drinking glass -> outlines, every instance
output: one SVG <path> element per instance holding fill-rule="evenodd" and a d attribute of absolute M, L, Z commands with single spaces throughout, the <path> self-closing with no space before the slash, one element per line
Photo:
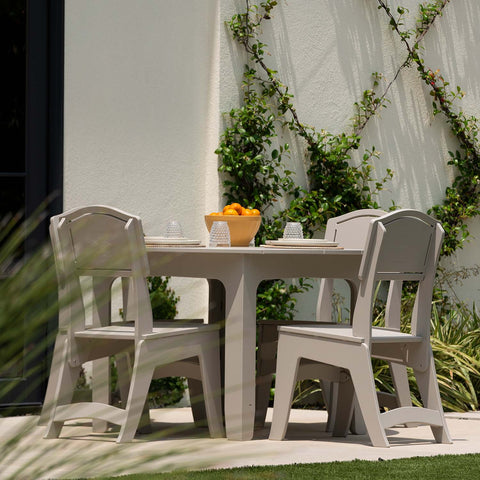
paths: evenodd
<path fill-rule="evenodd" d="M 303 239 L 303 230 L 300 222 L 287 222 L 283 233 L 283 238 L 286 239 Z"/>
<path fill-rule="evenodd" d="M 171 221 L 167 224 L 166 231 L 166 235 L 164 235 L 168 238 L 182 238 L 183 236 L 183 232 L 181 224 L 177 221 L 173 220 L 175 221 Z"/>
<path fill-rule="evenodd" d="M 209 247 L 230 247 L 231 244 L 230 239 L 230 233 L 228 223 L 224 221 L 214 221 L 211 228 L 209 238 Z"/>

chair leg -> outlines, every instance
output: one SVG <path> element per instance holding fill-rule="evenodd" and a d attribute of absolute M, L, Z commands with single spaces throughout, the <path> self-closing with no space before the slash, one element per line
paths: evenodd
<path fill-rule="evenodd" d="M 191 378 L 186 379 L 188 383 L 188 387 L 190 398 L 190 402 L 195 425 L 197 427 L 204 427 L 208 425 L 204 400 L 202 381 Z"/>
<path fill-rule="evenodd" d="M 403 407 L 412 406 L 410 392 L 407 370 L 405 366 L 397 363 L 389 362 L 389 366 L 393 380 L 396 396 L 396 406 Z M 365 423 L 358 404 L 358 401 L 354 397 L 353 406 L 353 413 L 350 426 L 350 430 L 353 434 L 362 435 L 367 433 Z M 418 425 L 415 423 L 408 422 L 404 425 L 407 427 L 414 427 Z M 379 396 L 378 400 L 381 407 L 382 405 L 381 400 Z M 380 395 L 378 391 L 376 395 Z"/>
<path fill-rule="evenodd" d="M 110 370 L 110 358 L 108 357 L 99 359 L 92 361 L 92 402 L 107 404 L 110 404 L 110 377 L 111 379 Z M 92 418 L 92 431 L 98 433 L 105 433 L 108 429 L 108 422 L 98 419 Z"/>
<path fill-rule="evenodd" d="M 133 352 L 117 354 L 115 357 L 115 361 L 118 374 L 118 386 L 120 393 L 121 407 L 125 409 L 127 402 L 132 373 Z M 147 398 L 143 409 L 141 418 L 137 430 L 139 433 L 146 434 L 151 433 L 152 431 L 148 400 Z"/>
<path fill-rule="evenodd" d="M 207 340 L 200 344 L 200 353 L 199 358 L 201 373 L 204 403 L 210 436 L 213 438 L 220 438 L 225 437 L 225 431 L 223 422 L 222 403 L 222 396 L 220 364 L 220 354 L 218 346 L 218 334 L 206 336 Z"/>
<path fill-rule="evenodd" d="M 413 369 L 424 407 L 430 409 L 435 410 L 441 413 L 442 422 L 443 426 L 430 426 L 436 442 L 450 444 L 452 440 L 444 418 L 443 409 L 440 396 L 434 362 L 433 355 L 430 355 L 430 366 L 424 371 L 420 371 Z"/>
<path fill-rule="evenodd" d="M 407 371 L 404 365 L 392 362 L 389 362 L 389 366 L 392 378 L 399 407 L 411 407 L 412 405 Z"/>
<path fill-rule="evenodd" d="M 363 435 L 367 433 L 365 423 L 356 395 L 354 395 L 353 402 L 353 412 L 350 424 L 350 430 L 352 434 Z"/>
<path fill-rule="evenodd" d="M 363 345 L 356 350 L 357 355 L 352 355 L 350 361 L 350 373 L 358 402 L 365 424 L 367 432 L 374 447 L 390 447 L 380 420 L 380 415 L 377 395 L 374 380 L 369 351 L 367 347 Z"/>
<path fill-rule="evenodd" d="M 154 369 L 154 365 L 149 364 L 146 360 L 149 356 L 148 347 L 143 339 L 137 346 L 136 352 L 135 361 L 126 409 L 126 417 L 125 421 L 121 427 L 119 435 L 116 441 L 118 443 L 123 443 L 131 441 L 134 437 L 137 429 L 138 428 L 153 375 Z"/>
<path fill-rule="evenodd" d="M 258 331 L 257 369 L 256 392 L 255 427 L 260 428 L 264 427 L 265 423 L 265 419 L 270 400 L 270 391 L 273 379 L 273 374 L 275 371 L 275 358 L 277 349 L 278 333 L 278 325 L 265 325 L 259 324 Z"/>
<path fill-rule="evenodd" d="M 328 415 L 327 423 L 326 428 L 326 432 L 332 432 L 334 428 L 336 413 L 338 394 L 338 383 L 324 380 L 321 380 L 321 384 L 322 392 Z"/>
<path fill-rule="evenodd" d="M 337 437 L 346 437 L 352 420 L 354 401 L 354 390 L 352 381 L 349 375 L 344 380 L 338 383 L 337 399 L 334 410 L 334 418 L 332 436 Z"/>
<path fill-rule="evenodd" d="M 48 382 L 47 388 L 41 412 L 38 423 L 39 426 L 47 425 L 52 412 L 52 406 L 54 401 L 59 380 L 60 371 L 61 367 L 60 362 L 62 358 L 62 351 L 64 347 L 64 343 L 66 340 L 66 336 L 62 334 L 58 334 L 56 337 L 53 354 L 51 367 Z"/>
<path fill-rule="evenodd" d="M 277 358 L 277 371 L 273 415 L 269 439 L 272 440 L 283 440 L 285 436 L 287 428 L 295 386 L 300 360 L 300 356 L 288 349 L 289 345 L 286 342 L 284 337 L 280 336 Z"/>
<path fill-rule="evenodd" d="M 126 406 L 131 378 L 131 355 L 128 353 L 123 353 L 115 356 L 115 362 L 117 370 L 118 376 L 118 388 L 119 388 L 121 404 L 122 408 L 125 408 Z"/>
<path fill-rule="evenodd" d="M 148 396 L 148 390 L 147 392 L 147 396 L 145 400 L 139 424 L 137 428 L 137 432 L 141 434 L 149 434 L 153 432 L 150 415 L 150 410 Z"/>
<path fill-rule="evenodd" d="M 366 427 L 357 401 L 355 395 L 352 396 L 350 404 L 344 400 L 339 399 L 339 384 L 336 382 L 330 382 L 322 381 L 322 389 L 324 389 L 324 385 L 327 384 L 329 390 L 326 389 L 326 394 L 328 391 L 328 401 L 326 400 L 328 415 L 328 419 L 326 428 L 326 432 L 333 432 L 335 428 L 337 433 L 332 436 L 345 436 L 348 432 L 348 427 L 352 434 L 361 435 L 366 434 Z M 340 423 L 336 428 L 337 422 L 343 422 L 346 418 L 350 418 L 350 422 L 347 426 L 347 429 L 344 434 L 344 428 L 343 423 Z M 337 414 L 337 404 L 339 400 L 344 405 L 341 407 L 344 412 L 343 414 Z M 346 397 L 344 392 L 341 397 L 350 398 L 348 393 Z"/>
<path fill-rule="evenodd" d="M 395 391 L 397 402 L 399 407 L 411 407 L 412 405 L 408 375 L 407 369 L 404 365 L 392 362 L 389 362 L 389 367 L 391 374 Z M 416 427 L 418 424 L 417 423 L 407 422 L 404 427 L 411 428 Z"/>
<path fill-rule="evenodd" d="M 64 337 L 62 348 L 58 350 L 58 355 L 53 360 L 58 367 L 58 374 L 54 396 L 50 404 L 50 416 L 44 438 L 58 438 L 64 423 L 63 421 L 55 422 L 55 413 L 57 406 L 64 405 L 71 403 L 75 387 L 81 371 L 81 366 L 71 367 L 68 361 L 68 339 Z"/>
<path fill-rule="evenodd" d="M 255 428 L 263 428 L 265 424 L 266 415 L 270 401 L 270 392 L 273 379 L 273 374 L 269 374 L 267 375 L 262 375 L 257 378 L 256 391 L 256 395 L 255 424 L 254 422 Z"/>

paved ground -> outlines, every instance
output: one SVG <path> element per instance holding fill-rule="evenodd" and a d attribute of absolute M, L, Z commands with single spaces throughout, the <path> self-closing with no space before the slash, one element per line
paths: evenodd
<path fill-rule="evenodd" d="M 108 475 L 189 468 L 223 468 L 253 465 L 271 465 L 351 460 L 358 459 L 374 460 L 406 457 L 469 453 L 480 453 L 480 413 L 447 414 L 447 421 L 454 443 L 450 445 L 435 444 L 429 427 L 403 428 L 392 428 L 387 432 L 391 448 L 375 448 L 370 446 L 368 437 L 351 435 L 346 438 L 333 438 L 325 432 L 326 413 L 322 411 L 293 410 L 286 440 L 279 442 L 268 441 L 270 410 L 267 419 L 266 428 L 256 431 L 254 441 L 238 442 L 222 439 L 209 439 L 205 429 L 197 429 L 193 426 L 190 408 L 170 408 L 151 411 L 155 436 L 138 435 L 133 443 L 120 445 L 115 444 L 116 433 L 92 434 L 89 423 L 72 422 L 62 430 L 62 439 L 46 440 L 42 438 L 45 427 L 36 426 L 37 416 L 0 418 L 0 479 L 31 480 L 69 478 L 82 478 Z M 6 444 L 18 434 L 18 440 Z"/>

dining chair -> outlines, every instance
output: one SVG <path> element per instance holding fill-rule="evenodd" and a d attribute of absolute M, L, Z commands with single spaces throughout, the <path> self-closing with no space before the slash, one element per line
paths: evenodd
<path fill-rule="evenodd" d="M 49 417 L 45 438 L 58 438 L 65 421 L 80 418 L 90 418 L 121 425 L 117 443 L 131 441 L 136 433 L 146 402 L 149 387 L 156 370 L 196 357 L 200 367 L 205 407 L 211 437 L 224 437 L 222 417 L 219 347 L 219 334 L 217 325 L 166 323 L 160 327 L 154 326 L 146 278 L 150 273 L 140 218 L 110 207 L 92 206 L 74 209 L 52 218 L 50 229 L 59 285 L 59 331 L 56 339 L 48 388 L 49 397 L 45 407 Z M 125 354 L 134 358 L 131 378 L 119 378 L 124 385 L 128 385 L 128 394 L 125 409 L 110 405 L 108 397 L 109 385 L 103 385 L 90 402 L 72 403 L 73 392 L 83 364 L 88 361 L 104 360 L 99 366 L 108 366 L 108 357 Z M 130 282 L 129 316 L 136 318 L 133 323 L 111 323 L 111 285 L 116 278 L 128 278 Z M 83 277 L 91 278 L 93 325 L 87 326 L 82 286 Z M 107 378 L 103 371 L 93 374 L 97 381 Z"/>
<path fill-rule="evenodd" d="M 344 375 L 344 380 L 339 383 L 338 401 L 352 410 L 354 392 L 373 446 L 386 447 L 390 446 L 384 430 L 394 425 L 411 422 L 429 425 L 437 443 L 452 443 L 444 417 L 430 342 L 430 320 L 433 286 L 440 249 L 444 233 L 440 223 L 423 213 L 413 210 L 400 210 L 371 221 L 368 235 L 359 273 L 359 291 L 354 311 L 352 325 L 284 326 L 279 328 L 276 387 L 270 440 L 281 440 L 285 436 L 297 372 L 301 359 L 305 358 L 328 365 Z M 381 414 L 377 395 L 371 362 L 371 358 L 378 358 L 412 368 L 424 407 L 407 407 L 393 408 Z M 410 329 L 372 326 L 372 307 L 374 299 L 376 282 L 383 280 L 399 282 L 415 282 L 417 286 L 416 299 L 410 316 Z M 349 420 L 345 418 L 335 422 L 334 436 L 346 436 Z M 390 315 L 399 316 L 400 302 L 393 301 L 388 305 Z"/>
<path fill-rule="evenodd" d="M 197 356 L 158 367 L 154 371 L 153 378 L 157 379 L 169 377 L 182 377 L 187 380 L 189 396 L 195 427 L 203 427 L 208 426 L 203 397 L 202 374 Z M 111 396 L 110 387 L 110 358 L 102 358 L 91 362 L 91 387 L 93 401 L 109 401 Z M 128 396 L 130 381 L 134 360 L 132 351 L 117 354 L 113 358 L 118 373 L 117 383 L 121 405 L 125 408 Z M 129 306 L 132 301 L 133 281 L 131 277 L 122 277 L 121 280 L 123 320 L 122 324 L 133 326 L 135 316 Z M 56 388 L 56 372 L 52 369 L 50 374 L 42 409 L 39 418 L 38 425 L 47 425 Z M 61 252 L 57 229 L 58 219 L 53 217 L 49 230 L 54 258 L 60 258 Z M 139 431 L 146 433 L 151 432 L 148 402 L 146 403 L 140 423 Z M 96 419 L 92 419 L 93 431 L 99 433 L 108 431 L 108 422 Z M 105 301 L 97 308 L 104 309 L 102 318 L 111 318 L 111 306 L 110 301 Z M 203 323 L 203 319 L 175 319 L 176 325 L 196 324 Z M 153 322 L 153 327 L 161 327 L 167 323 L 171 323 L 173 319 L 162 319 L 156 318 Z M 110 285 L 108 284 L 103 296 L 110 294 Z M 56 345 L 60 339 L 57 335 Z"/>
<path fill-rule="evenodd" d="M 316 311 L 316 320 L 307 322 L 296 320 L 285 322 L 270 320 L 258 322 L 257 376 L 256 395 L 256 408 L 255 425 L 260 428 L 264 425 L 270 397 L 270 389 L 275 371 L 278 336 L 278 327 L 284 325 L 310 324 L 315 325 L 319 322 L 326 323 L 335 323 L 332 317 L 332 305 L 334 278 L 320 279 L 320 285 Z M 370 220 L 386 215 L 385 211 L 378 209 L 360 209 L 328 220 L 325 233 L 325 239 L 338 243 L 341 247 L 349 249 L 364 249 Z M 306 359 L 302 359 L 298 371 L 297 381 L 312 379 L 320 379 L 322 392 L 327 409 L 329 413 L 327 427 L 327 432 L 332 430 L 335 416 L 336 394 L 339 377 L 336 371 Z M 395 388 L 395 395 L 382 392 L 378 392 L 380 405 L 391 408 L 395 406 L 410 406 L 411 402 L 408 384 L 408 377 L 405 367 L 397 364 L 389 363 L 390 370 Z M 401 289 L 401 284 L 392 281 L 389 287 L 388 303 L 396 300 Z M 362 420 L 356 415 L 352 427 L 353 431 L 360 433 L 364 430 Z M 350 314 L 352 317 L 355 306 L 355 292 L 357 285 L 351 284 L 352 292 L 350 298 Z M 390 315 L 387 321 L 389 326 L 395 327 L 400 324 L 400 318 Z"/>

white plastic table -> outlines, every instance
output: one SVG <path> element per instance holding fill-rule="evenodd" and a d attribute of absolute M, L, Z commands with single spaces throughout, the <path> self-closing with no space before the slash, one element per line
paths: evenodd
<path fill-rule="evenodd" d="M 305 248 L 232 247 L 228 248 L 182 247 L 147 247 L 151 275 L 205 278 L 210 280 L 211 294 L 215 299 L 220 297 L 214 293 L 219 280 L 225 289 L 225 362 L 224 369 L 225 402 L 224 406 L 227 438 L 231 440 L 249 440 L 253 438 L 255 407 L 255 359 L 256 337 L 256 292 L 260 281 L 270 279 L 308 277 L 313 278 L 340 278 L 352 281 L 351 287 L 355 289 L 362 254 L 361 250 Z"/>

